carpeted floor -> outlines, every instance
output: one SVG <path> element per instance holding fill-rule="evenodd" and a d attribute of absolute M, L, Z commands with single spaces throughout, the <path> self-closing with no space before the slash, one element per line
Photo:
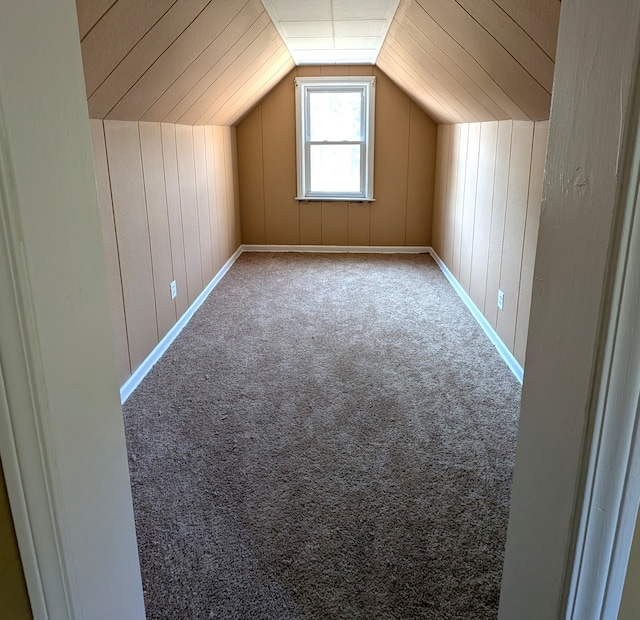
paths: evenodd
<path fill-rule="evenodd" d="M 429 255 L 243 254 L 124 407 L 137 532 L 148 619 L 199 619 L 490 619 L 497 613 L 521 388 Z"/>

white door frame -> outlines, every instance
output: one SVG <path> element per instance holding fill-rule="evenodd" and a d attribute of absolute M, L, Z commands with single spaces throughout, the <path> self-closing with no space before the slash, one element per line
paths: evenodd
<path fill-rule="evenodd" d="M 640 339 L 636 333 L 640 279 L 637 269 L 640 263 L 637 208 L 638 172 L 637 136 L 640 5 L 634 0 L 563 0 L 561 12 L 542 206 L 536 259 L 521 412 L 500 605 L 500 618 L 595 620 L 617 617 L 638 506 L 637 422 Z"/>
<path fill-rule="evenodd" d="M 75 2 L 71 0 L 9 0 L 3 4 L 0 25 L 0 185 L 0 454 L 32 611 L 36 620 L 103 620 L 144 618 L 144 605 L 119 394 L 92 151 Z"/>
<path fill-rule="evenodd" d="M 640 333 L 640 125 L 640 81 L 636 79 L 622 158 L 620 188 L 617 204 L 617 214 L 611 246 L 610 271 L 599 356 L 590 416 L 593 421 L 593 430 L 588 453 L 586 478 L 567 606 L 567 618 L 572 620 L 616 618 L 618 614 L 637 517 L 640 494 Z"/>
<path fill-rule="evenodd" d="M 39 339 L 20 227 L 20 219 L 13 210 L 15 204 L 8 194 L 12 176 L 6 166 L 5 136 L 0 130 L 0 152 L 3 158 L 3 169 L 0 174 L 0 279 L 2 324 L 0 329 L 0 449 L 30 598 L 36 618 L 78 618 L 73 602 L 83 598 L 77 577 L 68 578 L 74 552 L 65 534 L 64 493 L 55 481 L 56 459 L 51 430 L 47 422 L 48 400 L 41 378 L 45 371 L 38 351 Z M 567 591 L 574 619 L 612 618 L 619 602 L 638 501 L 638 441 L 637 436 L 638 390 L 634 382 L 640 371 L 639 340 L 631 322 L 639 306 L 640 234 L 635 206 L 638 186 L 638 156 L 630 160 L 628 176 L 633 192 L 625 193 L 618 206 L 625 205 L 627 216 L 620 221 L 621 254 L 616 255 L 616 265 L 607 300 L 620 303 L 620 312 L 607 315 L 601 343 L 598 371 L 594 376 L 593 441 L 589 450 L 586 502 L 580 527 L 576 554 L 568 554 L 571 567 L 573 557 L 578 558 L 571 585 Z M 53 19 L 47 0 L 39 0 L 36 7 L 25 7 L 19 21 Z M 11 365 L 18 364 L 24 369 L 22 381 L 9 380 L 8 359 L 1 357 L 9 347 Z M 578 21 L 582 17 L 576 0 L 564 0 L 562 13 L 569 9 Z M 65 19 L 71 19 L 72 1 L 64 4 Z M 616 0 L 618 8 L 631 5 L 633 1 Z M 9 10 L 19 12 L 20 2 L 11 2 Z M 611 467 L 608 455 L 612 449 L 617 458 Z M 588 0 L 591 9 L 601 0 Z M 78 43 L 75 62 L 79 63 L 80 49 Z M 25 72 L 24 79 L 39 79 Z M 625 481 L 611 488 L 612 481 Z M 621 448 L 620 437 L 628 439 Z"/>

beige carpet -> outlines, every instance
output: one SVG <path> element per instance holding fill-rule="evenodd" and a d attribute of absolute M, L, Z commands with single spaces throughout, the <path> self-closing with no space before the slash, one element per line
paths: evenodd
<path fill-rule="evenodd" d="M 521 388 L 430 257 L 426 255 L 243 254 L 124 407 L 136 521 L 148 618 L 153 619 L 481 619 L 496 618 Z"/>

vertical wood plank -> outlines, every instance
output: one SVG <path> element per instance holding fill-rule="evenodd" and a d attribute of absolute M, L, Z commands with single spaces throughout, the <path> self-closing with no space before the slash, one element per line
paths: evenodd
<path fill-rule="evenodd" d="M 219 126 L 212 127 L 215 167 L 216 193 L 216 203 L 218 227 L 218 235 L 220 251 L 220 260 L 223 265 L 231 256 L 229 241 L 228 204 L 226 182 L 225 160 L 224 145 L 224 128 Z"/>
<path fill-rule="evenodd" d="M 165 176 L 164 182 L 167 201 L 168 219 L 171 247 L 172 270 L 177 286 L 177 296 L 175 300 L 177 318 L 181 317 L 188 308 L 187 280 L 182 217 L 182 212 L 178 172 L 176 136 L 175 125 L 161 124 L 162 150 Z"/>
<path fill-rule="evenodd" d="M 121 271 L 116 234 L 105 140 L 103 122 L 99 120 L 91 120 L 90 123 L 98 194 L 103 244 L 107 270 L 111 315 L 113 327 L 119 381 L 122 385 L 131 374 L 121 275 Z"/>
<path fill-rule="evenodd" d="M 489 254 L 485 303 L 485 316 L 495 330 L 497 323 L 497 296 L 500 285 L 500 280 L 505 217 L 507 206 L 507 195 L 509 179 L 509 166 L 511 155 L 511 144 L 513 129 L 513 121 L 500 121 L 498 127 L 498 133 L 496 153 L 496 164 L 492 206 L 491 227 L 489 247 Z"/>
<path fill-rule="evenodd" d="M 408 163 L 406 242 L 410 246 L 419 246 L 432 245 L 433 201 L 435 174 L 436 124 L 411 100 L 410 107 L 409 150 Z"/>
<path fill-rule="evenodd" d="M 458 183 L 459 169 L 458 161 L 460 156 L 460 138 L 462 125 L 456 124 L 451 127 L 449 158 L 447 174 L 447 193 L 445 198 L 443 255 L 441 257 L 449 269 L 453 269 L 456 200 L 456 195 Z"/>
<path fill-rule="evenodd" d="M 210 214 L 210 202 L 208 192 L 208 181 L 206 151 L 205 126 L 194 126 L 193 129 L 196 188 L 200 253 L 203 285 L 204 288 L 214 277 Z"/>
<path fill-rule="evenodd" d="M 193 134 L 191 126 L 176 125 L 176 138 L 179 184 L 181 201 L 187 283 L 187 293 L 189 304 L 193 303 L 203 288 L 197 198 L 194 155 Z"/>
<path fill-rule="evenodd" d="M 265 219 L 266 239 L 267 244 L 298 244 L 300 239 L 299 207 L 295 199 L 296 193 L 297 176 L 296 172 L 295 95 L 293 77 L 290 76 L 280 82 L 262 103 L 262 115 Z"/>
<path fill-rule="evenodd" d="M 239 220 L 236 219 L 237 212 L 236 207 L 237 202 L 236 189 L 233 173 L 233 164 L 232 127 L 224 127 L 223 135 L 224 139 L 225 167 L 225 181 L 227 189 L 228 236 L 228 240 L 231 256 L 237 249 L 240 243 L 236 243 L 236 231 L 240 224 Z"/>
<path fill-rule="evenodd" d="M 407 168 L 409 152 L 409 127 L 410 99 L 381 71 L 374 68 L 376 79 L 375 156 L 374 169 L 375 167 L 374 196 L 376 200 L 371 209 L 371 224 L 370 241 L 372 245 L 406 245 Z"/>
<path fill-rule="evenodd" d="M 127 325 L 129 350 L 132 371 L 141 363 L 158 342 L 158 337 L 152 269 L 151 251 L 148 227 L 138 125 L 134 122 L 120 121 L 105 121 L 105 134 L 116 229 L 120 259 L 124 305 Z"/>
<path fill-rule="evenodd" d="M 467 156 L 465 171 L 464 195 L 462 209 L 459 281 L 465 290 L 469 293 L 475 215 L 478 172 L 480 137 L 481 123 L 474 123 L 469 125 Z"/>
<path fill-rule="evenodd" d="M 462 230 L 464 206 L 464 199 L 466 183 L 469 128 L 469 124 L 462 124 L 460 128 L 456 167 L 457 165 L 455 196 L 454 202 L 453 225 L 452 262 L 451 268 L 453 275 L 460 281 L 460 264 L 462 237 Z"/>
<path fill-rule="evenodd" d="M 476 207 L 474 227 L 471 274 L 469 291 L 472 299 L 478 308 L 484 313 L 489 255 L 489 245 L 491 229 L 491 219 L 496 159 L 496 154 L 498 130 L 498 122 L 487 122 L 482 124 L 479 151 L 478 180 L 476 195 Z"/>
<path fill-rule="evenodd" d="M 533 283 L 533 275 L 541 208 L 542 191 L 546 150 L 549 126 L 549 121 L 535 122 L 534 132 L 531 171 L 522 263 L 520 278 L 520 287 L 518 301 L 514 354 L 519 362 L 524 368 Z"/>
<path fill-rule="evenodd" d="M 347 228 L 348 230 L 348 211 L 347 204 L 343 202 L 322 202 L 322 243 L 325 245 L 347 245 L 348 241 Z"/>
<path fill-rule="evenodd" d="M 313 201 L 315 202 L 299 202 L 300 220 L 300 243 L 304 245 L 318 245 L 322 244 L 322 203 Z"/>
<path fill-rule="evenodd" d="M 435 172 L 432 230 L 432 245 L 438 256 L 444 260 L 445 220 L 446 199 L 449 191 L 447 183 L 449 174 L 451 143 L 451 135 L 452 133 L 450 125 L 437 125 L 437 132 L 436 149 Z"/>
<path fill-rule="evenodd" d="M 238 248 L 242 244 L 241 231 L 241 212 L 239 188 L 239 180 L 238 167 L 239 163 L 238 156 L 237 129 L 234 125 L 230 127 L 231 149 L 231 172 L 233 181 L 234 195 L 234 217 L 235 223 L 234 232 L 235 236 L 233 240 L 234 248 Z"/>
<path fill-rule="evenodd" d="M 348 203 L 348 220 L 347 243 L 351 246 L 366 246 L 370 244 L 370 231 L 371 203 Z"/>
<path fill-rule="evenodd" d="M 498 311 L 497 326 L 496 330 L 509 349 L 514 351 L 517 307 L 521 269 L 530 175 L 533 138 L 533 123 L 514 120 L 511 157 L 509 171 L 509 184 L 502 253 L 500 287 L 504 294 L 504 307 L 502 311 Z"/>
<path fill-rule="evenodd" d="M 170 295 L 170 283 L 173 279 L 173 272 L 171 256 L 171 247 L 166 194 L 160 123 L 139 123 L 142 159 L 152 260 L 158 332 L 160 340 L 176 322 L 176 311 L 175 302 Z"/>
<path fill-rule="evenodd" d="M 214 131 L 212 126 L 205 126 L 207 174 L 210 220 L 210 232 L 212 247 L 213 270 L 216 275 L 223 265 L 220 243 L 218 204 L 218 196 L 216 170 L 217 163 L 215 157 Z"/>

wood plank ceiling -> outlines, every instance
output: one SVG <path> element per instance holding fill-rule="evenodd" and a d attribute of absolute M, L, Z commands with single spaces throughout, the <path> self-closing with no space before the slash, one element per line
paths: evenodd
<path fill-rule="evenodd" d="M 451 123 L 496 120 L 544 120 L 549 118 L 560 7 L 560 0 L 401 0 L 376 64 L 391 77 L 439 123 Z"/>
<path fill-rule="evenodd" d="M 158 121 L 194 125 L 232 125 L 294 67 L 293 60 L 260 0 L 76 0 L 90 118 Z"/>
<path fill-rule="evenodd" d="M 76 0 L 90 118 L 141 120 L 191 124 L 234 125 L 295 66 L 293 59 L 260 0 Z M 439 124 L 507 119 L 543 120 L 549 116 L 560 5 L 560 0 L 401 0 L 376 63 Z"/>

